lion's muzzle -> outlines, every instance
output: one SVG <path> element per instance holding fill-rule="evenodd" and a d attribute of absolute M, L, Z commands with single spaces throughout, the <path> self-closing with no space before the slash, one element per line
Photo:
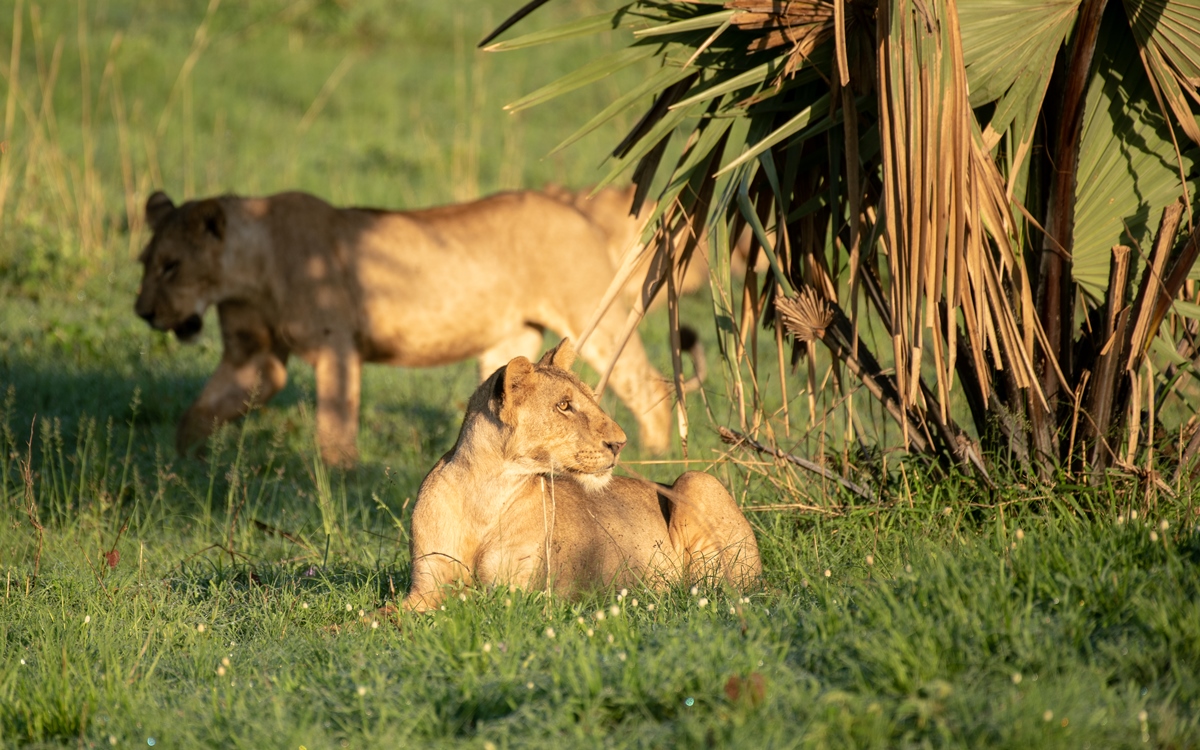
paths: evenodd
<path fill-rule="evenodd" d="M 203 325 L 203 319 L 198 314 L 193 314 L 172 329 L 177 338 L 181 341 L 188 341 L 192 339 L 201 332 Z"/>

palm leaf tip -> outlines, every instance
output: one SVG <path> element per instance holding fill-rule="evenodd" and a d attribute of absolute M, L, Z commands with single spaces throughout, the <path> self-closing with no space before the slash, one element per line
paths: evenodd
<path fill-rule="evenodd" d="M 483 48 L 513 26 L 550 0 L 531 0 L 506 19 L 490 33 L 477 43 L 477 48 Z"/>

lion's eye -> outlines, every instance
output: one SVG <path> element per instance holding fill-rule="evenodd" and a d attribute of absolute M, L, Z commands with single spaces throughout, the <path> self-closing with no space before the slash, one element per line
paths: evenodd
<path fill-rule="evenodd" d="M 569 412 L 571 409 L 571 403 L 568 399 L 564 399 L 557 404 L 557 409 L 562 412 Z"/>
<path fill-rule="evenodd" d="M 179 266 L 179 262 L 176 260 L 172 260 L 164 263 L 162 270 L 162 276 L 169 276 L 175 273 Z"/>

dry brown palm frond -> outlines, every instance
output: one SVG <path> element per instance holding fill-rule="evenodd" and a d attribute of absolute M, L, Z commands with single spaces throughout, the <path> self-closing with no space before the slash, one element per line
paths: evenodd
<path fill-rule="evenodd" d="M 834 317 L 833 310 L 811 287 L 806 287 L 794 298 L 778 298 L 776 305 L 788 330 L 800 341 L 810 343 L 823 339 Z"/>
<path fill-rule="evenodd" d="M 881 132 L 884 168 L 885 237 L 891 274 L 892 331 L 898 388 L 907 408 L 915 406 L 921 398 L 922 357 L 927 348 L 932 350 L 940 417 L 945 420 L 957 351 L 960 324 L 969 338 L 974 367 L 985 401 L 991 391 L 987 352 L 1011 372 L 1019 388 L 1038 388 L 1033 352 L 1035 322 L 1018 319 L 1011 298 L 1028 299 L 1028 282 L 1011 244 L 1013 222 L 1000 173 L 977 141 L 977 124 L 970 105 L 954 0 L 943 0 L 925 5 L 903 2 L 880 5 L 878 23 Z M 964 314 L 941 316 L 938 301 Z"/>
<path fill-rule="evenodd" d="M 746 31 L 762 31 L 766 33 L 755 38 L 747 48 L 750 53 L 773 49 L 788 43 L 793 47 L 792 55 L 806 58 L 834 33 L 835 4 L 819 0 L 799 0 L 792 2 L 760 2 L 753 0 L 734 0 L 726 4 L 727 8 L 743 11 L 734 14 L 729 21 L 731 25 Z"/>

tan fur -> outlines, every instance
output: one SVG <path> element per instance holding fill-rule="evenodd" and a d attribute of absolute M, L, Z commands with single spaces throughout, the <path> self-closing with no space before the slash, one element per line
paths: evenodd
<path fill-rule="evenodd" d="M 225 196 L 175 205 L 162 192 L 152 195 L 145 210 L 154 235 L 140 257 L 145 270 L 135 310 L 153 326 L 187 339 L 199 332 L 204 309 L 217 305 L 225 348 L 221 363 L 179 425 L 176 442 L 181 451 L 210 434 L 214 426 L 244 414 L 251 398 L 262 404 L 285 386 L 287 357 L 293 352 L 316 368 L 317 430 L 322 456 L 331 464 L 355 463 L 361 365 L 368 361 L 404 366 L 434 366 L 478 356 L 482 379 L 517 355 L 537 357 L 544 329 L 578 337 L 615 273 L 603 233 L 575 209 L 534 192 L 502 193 L 470 203 L 406 212 L 334 207 L 310 194 L 295 192 L 260 198 Z M 638 419 L 642 446 L 655 453 L 667 449 L 670 434 L 671 404 L 665 380 L 650 364 L 635 333 L 614 368 L 610 383 Z M 608 312 L 580 354 L 597 369 L 605 368 L 616 349 L 627 310 L 618 305 Z"/>
<path fill-rule="evenodd" d="M 411 524 L 412 582 L 402 607 L 420 612 L 440 606 L 446 585 L 456 581 L 485 586 L 513 585 L 529 589 L 550 588 L 563 596 L 613 585 L 642 584 L 657 588 L 687 578 L 716 575 L 735 586 L 745 587 L 762 573 L 754 532 L 726 490 L 712 476 L 699 472 L 685 472 L 671 487 L 611 475 L 626 434 L 599 408 L 590 389 L 568 370 L 575 355 L 566 340 L 535 365 L 518 356 L 481 385 L 470 400 L 457 444 L 432 469 L 421 485 Z"/>
<path fill-rule="evenodd" d="M 574 191 L 552 184 L 543 189 L 544 194 L 575 207 L 602 229 L 608 239 L 608 251 L 615 268 L 619 268 L 627 252 L 640 238 L 639 234 L 643 221 L 654 211 L 654 203 L 648 201 L 638 216 L 632 216 L 631 209 L 636 188 L 632 185 L 624 187 L 605 187 L 593 195 L 590 188 Z M 679 286 L 680 294 L 693 293 L 707 286 L 709 281 L 709 245 L 707 235 L 701 235 Z M 623 290 L 630 305 L 642 292 L 653 256 L 648 252 L 646 257 L 632 273 Z M 741 234 L 731 256 L 732 269 L 735 280 L 744 277 L 750 246 L 750 231 L 747 227 Z M 660 289 L 648 309 L 653 309 L 664 304 L 666 294 Z M 756 271 L 763 273 L 767 267 L 764 254 L 760 253 Z M 677 251 L 682 249 L 683 237 L 678 237 Z"/>

